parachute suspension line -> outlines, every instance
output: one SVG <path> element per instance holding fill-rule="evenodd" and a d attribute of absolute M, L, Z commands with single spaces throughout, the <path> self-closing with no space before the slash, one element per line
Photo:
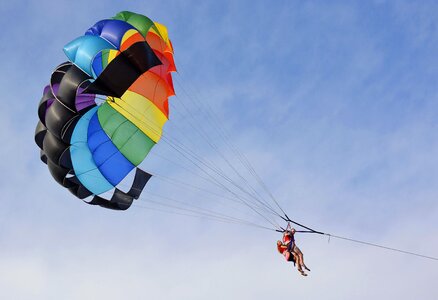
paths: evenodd
<path fill-rule="evenodd" d="M 183 181 L 172 178 L 153 172 L 153 176 L 158 179 L 172 183 L 180 186 L 184 188 L 188 187 L 194 190 L 200 191 L 214 196 L 218 198 L 219 199 L 226 199 L 235 203 L 242 204 L 239 200 L 239 199 L 229 197 L 221 195 L 203 188 L 194 185 Z M 216 183 L 198 174 L 197 173 L 198 176 L 215 185 L 216 185 Z M 234 210 L 239 211 L 239 208 L 235 207 L 233 207 Z M 230 206 L 229 202 L 227 205 Z M 256 206 L 254 207 L 261 208 L 257 206 Z"/>
<path fill-rule="evenodd" d="M 190 213 L 179 212 L 178 210 L 166 209 L 154 207 L 146 206 L 142 206 L 138 204 L 133 204 L 133 206 L 144 208 L 148 210 L 153 210 L 167 213 L 177 215 L 181 215 L 193 217 L 196 217 L 209 220 L 216 221 L 224 223 L 233 224 L 239 224 L 248 225 L 250 224 L 239 223 L 231 221 L 224 219 L 217 218 L 206 215 L 193 213 L 188 212 Z"/>
<path fill-rule="evenodd" d="M 224 217 L 230 219 L 241 221 L 243 220 L 227 215 L 217 212 L 212 211 L 212 210 L 200 207 L 183 201 L 177 200 L 164 196 L 159 195 L 152 193 L 149 192 L 148 194 L 153 196 L 159 198 L 173 202 L 180 204 L 182 204 L 197 210 L 206 212 L 210 214 L 214 214 L 218 216 Z"/>
<path fill-rule="evenodd" d="M 147 203 L 153 203 L 160 206 L 171 208 L 183 211 L 194 213 L 200 215 L 230 222 L 235 223 L 243 223 L 247 224 L 251 222 L 249 222 L 231 217 L 226 216 L 226 217 L 220 216 L 222 215 L 213 214 L 196 209 L 187 208 L 170 204 L 152 200 L 148 198 L 143 198 L 146 204 Z"/>
<path fill-rule="evenodd" d="M 179 201 L 168 197 L 162 196 L 149 192 L 149 195 L 166 200 L 184 205 L 192 208 L 192 209 L 156 201 L 149 199 L 144 196 L 139 197 L 138 199 L 143 201 L 143 203 L 153 203 L 160 206 L 168 207 L 197 214 L 197 216 L 201 216 L 207 218 L 207 219 L 227 221 L 227 223 L 233 223 L 247 225 L 251 226 L 265 229 L 275 231 L 275 229 L 268 227 L 240 218 L 221 213 L 194 205 L 187 203 L 189 202 Z M 118 184 L 125 187 L 130 188 L 130 185 L 122 183 Z M 90 177 L 100 178 L 91 174 L 85 174 Z M 134 205 L 139 202 L 134 202 L 132 205 L 137 206 L 139 205 Z M 154 207 L 150 209 L 155 209 Z"/>
<path fill-rule="evenodd" d="M 191 127 L 196 130 L 201 137 L 206 141 L 213 150 L 215 150 L 226 163 L 240 179 L 246 184 L 249 189 L 261 199 L 263 200 L 263 198 L 257 190 L 255 190 L 245 177 L 241 175 L 241 173 L 231 164 L 229 160 L 224 153 L 221 152 L 219 148 L 211 139 L 205 132 L 202 127 L 198 127 L 194 126 L 192 122 L 190 122 Z M 210 116 L 206 119 L 210 126 L 217 131 L 226 145 L 230 147 L 226 137 L 222 136 L 219 131 L 217 127 L 213 123 L 213 119 L 208 110 L 205 110 Z M 181 83 L 177 79 L 176 82 L 183 92 L 192 103 L 196 106 L 194 99 L 196 98 L 191 97 Z M 188 115 L 196 122 L 196 118 L 194 117 L 193 113 L 191 113 L 189 108 L 184 104 L 184 101 L 179 101 Z M 264 201 L 266 205 L 271 206 L 265 201 Z M 201 111 L 202 111 L 201 105 L 197 105 L 199 106 Z"/>
<path fill-rule="evenodd" d="M 267 207 L 278 216 L 280 216 L 267 201 L 264 200 L 263 196 L 261 196 L 259 192 L 253 188 L 251 184 L 248 182 L 246 178 L 242 176 L 240 172 L 234 167 L 225 154 L 221 152 L 220 148 L 214 143 L 208 135 L 202 128 L 195 125 L 189 120 L 187 120 L 192 128 L 196 131 L 205 142 L 221 157 L 232 171 L 243 181 L 250 192 L 247 193 L 252 193 L 252 197 L 260 200 L 260 202 L 263 202 L 265 207 Z M 179 101 L 188 115 L 192 119 L 196 122 L 196 120 L 194 116 L 187 107 L 184 103 L 184 101 Z M 183 87 L 181 88 L 185 91 Z"/>
<path fill-rule="evenodd" d="M 184 149 L 184 148 L 173 142 L 164 136 L 162 136 L 162 140 L 165 142 L 176 151 L 189 161 L 202 172 L 212 179 L 217 184 L 229 192 L 237 198 L 242 203 L 259 215 L 269 223 L 276 228 L 281 228 L 279 224 L 275 220 L 268 218 L 268 216 L 261 213 L 258 209 L 264 209 L 260 207 L 255 206 L 248 203 L 252 202 L 244 199 L 219 181 L 209 173 L 199 166 L 194 160 L 198 160 L 201 163 L 220 175 L 221 175 L 218 171 L 214 169 L 207 164 L 195 155 L 189 151 Z M 150 124 L 145 123 L 145 126 L 148 126 L 152 130 L 154 129 L 148 125 Z M 191 155 L 193 159 L 189 157 Z M 124 108 L 118 106 L 122 109 Z M 128 111 L 125 112 L 129 113 Z"/>
<path fill-rule="evenodd" d="M 243 166 L 247 168 L 250 173 L 256 180 L 271 199 L 285 216 L 285 212 L 273 195 L 272 193 L 264 182 L 260 177 L 244 154 L 240 152 L 238 148 L 233 145 L 230 141 L 229 136 L 226 132 L 226 130 L 220 126 L 220 122 L 217 116 L 214 112 L 209 103 L 205 101 L 203 103 L 196 98 L 192 98 L 195 100 L 201 105 L 205 103 L 206 108 L 205 110 L 209 117 L 207 120 L 211 125 L 212 128 L 214 128 L 225 143 L 231 150 L 238 159 Z M 191 98 L 179 82 L 180 81 L 176 80 L 177 84 L 182 87 L 181 88 L 186 95 L 191 99 Z M 180 71 L 176 73 L 181 77 Z"/>
<path fill-rule="evenodd" d="M 153 203 L 157 205 L 167 207 L 198 214 L 202 216 L 208 217 L 225 221 L 257 227 L 272 230 L 276 230 L 274 229 L 260 225 L 250 221 L 232 216 L 222 213 L 216 212 L 212 210 L 204 208 L 182 201 L 163 196 L 148 192 L 149 195 L 166 200 L 177 203 L 177 204 L 181 204 L 190 208 L 183 207 L 157 201 L 152 200 L 145 197 L 139 197 L 139 199 L 147 203 Z M 128 188 L 131 185 L 123 184 L 119 184 Z"/>
<path fill-rule="evenodd" d="M 253 189 L 252 189 L 258 196 L 254 195 L 247 191 L 240 185 L 235 181 L 233 180 L 228 176 L 226 174 L 222 169 L 213 162 L 209 160 L 207 161 L 211 166 L 211 168 L 214 168 L 216 173 L 217 173 L 227 181 L 237 187 L 245 193 L 254 199 L 258 199 L 259 201 L 258 202 L 268 209 L 270 214 L 271 213 L 275 215 L 278 216 L 280 215 L 270 206 L 265 202 L 264 202 L 262 197 Z M 214 150 L 218 151 L 219 155 L 223 157 L 223 155 L 216 149 L 218 148 L 214 146 L 213 147 L 211 143 L 210 145 Z M 235 170 L 228 160 L 226 162 L 229 166 Z M 199 132 L 199 130 L 196 130 L 196 126 L 192 126 L 195 130 Z M 199 174 L 194 173 L 197 175 Z M 204 177 L 201 178 L 205 179 Z M 208 181 L 211 182 L 211 180 Z"/>
<path fill-rule="evenodd" d="M 282 216 L 277 212 L 267 203 L 263 199 L 257 191 L 256 191 L 250 186 L 249 186 L 256 195 L 252 194 L 246 190 L 240 185 L 236 182 L 231 179 L 223 170 L 212 161 L 209 160 L 204 162 L 211 165 L 206 167 L 208 167 L 224 179 L 249 196 L 254 199 L 269 210 L 273 214 L 280 217 Z M 207 143 L 214 150 L 219 154 L 234 171 L 240 178 L 247 182 L 245 178 L 243 178 L 226 158 L 220 151 L 218 147 L 211 141 L 209 139 L 207 134 L 198 128 L 189 120 L 188 120 L 191 126 Z M 189 111 L 190 118 L 193 118 Z M 184 146 L 184 144 L 178 141 L 182 145 Z M 202 159 L 197 159 L 200 160 L 202 164 Z M 174 108 L 173 111 L 177 111 Z M 191 150 L 192 154 L 193 156 L 193 152 Z M 186 109 L 188 111 L 186 107 L 184 106 Z M 171 124 L 173 123 L 169 121 Z"/>
<path fill-rule="evenodd" d="M 253 198 L 262 205 L 270 210 L 270 212 L 276 216 L 281 217 L 281 215 L 273 209 L 273 207 L 269 205 L 266 201 L 263 201 L 263 197 L 253 188 L 251 187 L 247 181 L 234 167 L 225 156 L 221 153 L 220 152 L 217 147 L 213 146 L 212 146 L 226 162 L 235 173 L 244 181 L 245 181 L 254 194 L 251 193 L 246 190 L 241 186 L 227 176 L 223 173 L 219 175 L 243 192 Z"/>
<path fill-rule="evenodd" d="M 261 228 L 269 230 L 275 231 L 275 229 L 268 227 L 240 218 L 217 212 L 191 204 L 187 202 L 177 200 L 167 197 L 158 195 L 153 193 L 148 193 L 155 197 L 178 203 L 192 208 L 193 209 L 173 205 L 165 203 L 152 200 L 142 196 L 137 199 L 143 200 L 143 203 L 153 203 L 157 205 L 172 208 L 179 210 L 198 214 L 200 216 L 204 217 L 208 219 L 217 220 L 227 221 L 227 223 L 241 224 Z M 118 185 L 130 188 L 130 185 L 121 183 Z M 85 174 L 91 177 L 100 178 L 91 174 Z M 134 201 L 133 206 L 135 202 Z"/>
<path fill-rule="evenodd" d="M 170 138 L 162 135 L 162 139 L 174 149 L 176 150 L 182 155 L 183 151 L 205 166 L 214 172 L 240 190 L 244 193 L 248 195 L 255 200 L 265 207 L 273 214 L 277 216 L 281 217 L 273 208 L 268 206 L 262 201 L 247 191 L 224 174 L 224 172 L 216 166 L 211 162 L 207 162 L 201 158 L 192 151 L 188 149 L 185 145 L 175 138 L 170 139 Z M 155 133 L 159 134 L 159 131 L 151 126 L 151 124 L 145 122 L 139 119 L 132 115 L 132 114 L 117 103 L 114 104 L 118 105 L 119 109 L 123 110 L 127 113 L 134 117 L 138 122 L 142 123 L 149 129 Z M 199 165 L 195 163 L 198 168 L 202 169 Z M 130 103 L 125 102 L 129 107 Z M 175 148 L 179 148 L 181 151 L 179 151 Z M 183 155 L 187 159 L 188 159 L 186 155 Z M 213 166 L 209 165 L 213 164 Z"/>
<path fill-rule="evenodd" d="M 267 206 L 262 202 L 256 198 L 241 187 L 235 183 L 223 174 L 218 170 L 211 166 L 207 163 L 201 158 L 191 151 L 184 148 L 184 145 L 181 145 L 181 143 L 174 139 L 172 140 L 165 136 L 161 136 L 161 139 L 165 142 L 176 151 L 196 166 L 200 170 L 225 189 L 231 193 L 238 198 L 255 212 L 261 216 L 271 224 L 275 227 L 280 228 L 280 226 L 273 220 L 269 220 L 266 216 L 262 214 L 253 207 L 246 201 L 244 200 L 237 194 L 221 183 L 214 177 L 209 173 L 202 168 L 201 168 L 199 164 L 192 160 L 195 160 L 215 173 L 239 189 L 264 206 Z M 142 120 L 136 119 L 142 123 L 152 131 L 156 130 L 149 124 Z M 120 104 L 114 103 L 122 110 L 129 114 L 134 118 L 136 118 L 131 113 L 119 105 Z M 274 211 L 270 211 L 274 214 L 279 215 Z M 193 159 L 189 158 L 192 157 Z"/>
<path fill-rule="evenodd" d="M 237 194 L 229 188 L 219 181 L 209 173 L 202 168 L 195 162 L 183 152 L 179 149 L 170 144 L 169 145 L 182 155 L 185 158 L 189 161 L 202 172 L 209 177 L 217 185 L 221 187 L 230 193 L 238 199 L 239 199 L 241 203 L 245 204 L 247 206 L 252 210 L 261 216 L 272 225 L 275 227 L 279 228 L 280 226 L 273 220 L 271 220 L 256 209 L 256 208 L 260 209 L 265 210 L 263 207 L 253 206 L 248 203 L 249 201 Z"/>
<path fill-rule="evenodd" d="M 247 224 L 259 227 L 261 225 L 239 218 L 228 215 L 221 213 L 215 212 L 209 209 L 204 208 L 194 205 L 188 203 L 183 201 L 179 201 L 168 197 L 160 196 L 155 194 L 149 193 L 150 195 L 173 202 L 187 206 L 192 208 L 187 208 L 173 205 L 144 198 L 145 201 L 155 203 L 155 204 L 169 207 L 181 210 L 184 210 L 200 214 L 230 221 L 238 223 Z"/>
<path fill-rule="evenodd" d="M 244 154 L 240 152 L 238 148 L 235 148 L 235 152 L 238 156 L 242 158 L 242 160 L 246 165 L 250 172 L 255 178 L 265 191 L 270 197 L 283 214 L 283 215 L 287 215 L 283 209 L 280 205 L 279 203 L 274 196 L 265 183 L 255 170 L 248 160 Z M 230 147 L 234 148 L 232 144 L 231 143 Z"/>
<path fill-rule="evenodd" d="M 257 224 L 253 225 L 245 223 L 240 223 L 232 222 L 202 215 L 198 214 L 192 214 L 175 211 L 157 208 L 156 207 L 152 207 L 144 206 L 133 202 L 132 206 L 138 207 L 144 209 L 151 210 L 174 215 L 179 215 L 197 218 L 210 220 L 211 221 L 215 221 L 224 223 L 233 224 L 243 225 L 250 226 L 256 228 L 272 231 L 275 231 L 275 229 L 263 226 Z"/>
<path fill-rule="evenodd" d="M 261 209 L 257 206 L 255 207 L 249 204 L 247 200 L 236 193 L 220 182 L 214 177 L 203 169 L 198 166 L 193 160 L 188 157 L 183 153 L 179 153 L 181 154 L 187 159 L 191 162 L 197 167 L 204 173 L 208 176 L 217 184 L 240 200 L 240 202 L 244 204 L 252 210 L 259 215 L 269 223 L 275 227 L 278 228 L 281 226 L 273 220 L 264 215 L 259 211 L 258 212 L 257 208 Z M 178 151 L 179 150 L 175 148 L 175 150 L 177 150 Z"/>

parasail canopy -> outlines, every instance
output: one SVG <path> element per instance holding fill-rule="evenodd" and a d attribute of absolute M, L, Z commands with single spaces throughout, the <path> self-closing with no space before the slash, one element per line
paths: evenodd
<path fill-rule="evenodd" d="M 100 21 L 87 30 L 85 34 L 68 43 L 64 48 L 68 61 L 61 64 L 55 69 L 50 79 L 50 84 L 45 87 L 38 109 L 39 121 L 36 128 L 35 140 L 41 151 L 41 160 L 46 163 L 54 179 L 80 199 L 92 199 L 85 202 L 113 209 L 122 210 L 129 208 L 133 201 L 139 197 L 151 175 L 137 167 L 146 157 L 155 144 L 160 141 L 163 127 L 169 117 L 168 97 L 175 95 L 171 74 L 176 70 L 173 58 L 173 48 L 168 36 L 166 27 L 149 19 L 145 16 L 127 11 L 122 11 L 112 18 Z M 117 187 L 131 171 L 136 173 L 130 190 L 125 193 Z M 111 199 L 105 199 L 101 194 L 113 191 Z"/>

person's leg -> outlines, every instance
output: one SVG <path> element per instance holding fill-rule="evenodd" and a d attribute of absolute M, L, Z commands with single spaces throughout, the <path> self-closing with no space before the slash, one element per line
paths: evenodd
<path fill-rule="evenodd" d="M 304 263 L 303 253 L 301 251 L 296 245 L 294 248 L 294 252 L 295 252 L 297 257 L 298 257 L 297 261 L 300 266 L 301 270 L 304 267 L 306 270 L 310 271 Z"/>
<path fill-rule="evenodd" d="M 285 250 L 284 254 L 286 261 L 290 261 L 291 255 L 291 253 L 286 251 Z"/>
<path fill-rule="evenodd" d="M 310 270 L 305 264 L 304 261 L 303 254 L 301 254 L 300 259 L 302 264 L 302 268 L 303 266 L 307 271 L 311 271 Z"/>
<path fill-rule="evenodd" d="M 300 254 L 299 257 L 300 255 L 300 260 L 302 264 L 302 268 L 303 267 L 308 271 L 310 271 L 310 269 L 305 265 L 304 260 L 303 254 L 298 248 L 298 250 Z"/>
<path fill-rule="evenodd" d="M 297 255 L 296 257 L 297 263 L 297 267 L 298 271 L 302 274 L 300 275 L 307 276 L 307 274 L 303 271 L 302 266 L 301 262 L 300 264 L 300 259 Z"/>
<path fill-rule="evenodd" d="M 292 251 L 290 252 L 291 254 L 291 256 L 292 254 L 295 260 L 295 264 L 297 268 L 298 271 L 302 274 L 304 273 L 302 269 L 302 266 L 300 262 L 300 259 L 296 252 Z"/>

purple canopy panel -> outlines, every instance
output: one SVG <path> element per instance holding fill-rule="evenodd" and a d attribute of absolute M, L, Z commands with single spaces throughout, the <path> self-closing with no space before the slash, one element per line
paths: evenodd
<path fill-rule="evenodd" d="M 77 94 L 75 102 L 75 106 L 77 110 L 78 111 L 79 111 L 88 107 L 96 104 L 95 99 L 96 98 L 94 94 L 82 94 L 82 93 L 85 89 L 81 87 L 79 87 L 77 91 Z"/>

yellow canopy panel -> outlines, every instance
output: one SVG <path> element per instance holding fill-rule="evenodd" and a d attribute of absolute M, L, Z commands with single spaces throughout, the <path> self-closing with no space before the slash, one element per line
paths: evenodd
<path fill-rule="evenodd" d="M 124 116 L 156 143 L 160 140 L 162 133 L 162 129 L 166 121 L 168 120 L 164 113 L 148 99 L 141 95 L 128 90 L 123 94 L 121 98 L 108 98 L 108 104 Z"/>

